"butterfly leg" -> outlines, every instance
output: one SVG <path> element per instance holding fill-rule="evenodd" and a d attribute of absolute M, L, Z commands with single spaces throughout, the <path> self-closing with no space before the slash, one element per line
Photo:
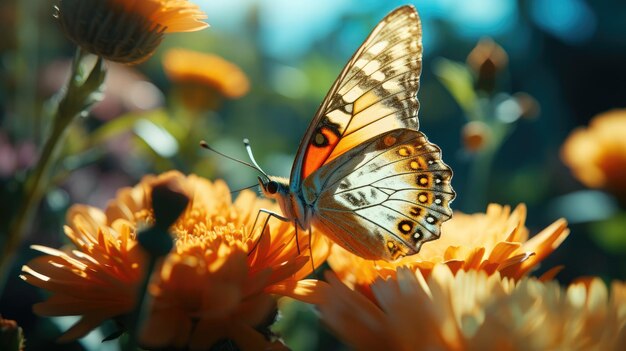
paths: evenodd
<path fill-rule="evenodd" d="M 309 228 L 309 235 L 308 239 L 309 249 L 309 255 L 312 267 L 312 271 L 317 277 L 316 268 L 314 262 L 314 260 L 312 250 L 312 228 Z"/>
<path fill-rule="evenodd" d="M 261 213 L 265 213 L 269 215 L 268 216 L 265 221 L 264 225 L 261 230 L 264 230 L 270 217 L 274 217 L 280 220 L 286 222 L 290 222 L 291 220 L 290 219 L 279 214 L 275 212 L 265 209 L 260 209 L 257 213 L 255 220 L 252 227 L 252 232 L 254 232 L 254 230 L 258 221 L 259 217 Z"/>
<path fill-rule="evenodd" d="M 268 224 L 271 217 L 274 217 L 282 221 L 287 222 L 291 222 L 291 220 L 275 212 L 265 209 L 260 209 L 257 213 L 255 220 L 252 227 L 251 233 L 254 233 L 257 226 L 257 223 L 262 212 L 263 213 L 268 214 L 264 221 L 263 225 L 261 228 L 261 233 L 255 243 L 252 249 L 249 251 L 248 256 L 254 252 L 260 241 L 261 236 Z"/>
<path fill-rule="evenodd" d="M 294 223 L 295 233 L 295 237 L 297 252 L 299 256 L 300 254 L 300 250 L 298 236 L 298 225 Z"/>

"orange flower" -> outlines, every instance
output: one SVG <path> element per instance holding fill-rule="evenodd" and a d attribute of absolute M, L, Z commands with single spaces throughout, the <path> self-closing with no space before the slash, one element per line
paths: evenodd
<path fill-rule="evenodd" d="M 118 6 L 128 13 L 135 13 L 149 20 L 156 25 L 162 27 L 165 33 L 184 32 L 190 32 L 200 30 L 209 26 L 202 20 L 207 18 L 206 14 L 199 9 L 197 5 L 187 0 L 108 0 L 114 6 Z"/>
<path fill-rule="evenodd" d="M 456 212 L 452 219 L 442 224 L 442 236 L 437 240 L 425 243 L 418 254 L 406 257 L 394 262 L 372 261 L 362 259 L 334 245 L 328 260 L 329 265 L 346 284 L 369 295 L 370 285 L 378 277 L 395 277 L 397 268 L 407 266 L 412 270 L 419 270 L 427 277 L 435 264 L 444 263 L 454 272 L 461 270 L 479 270 L 491 274 L 498 272 L 503 276 L 518 279 L 527 273 L 555 249 L 569 234 L 565 220 L 560 219 L 529 240 L 528 231 L 525 227 L 526 209 L 524 205 L 520 205 L 511 212 L 510 207 L 490 204 L 486 213 L 470 215 Z"/>
<path fill-rule="evenodd" d="M 181 94 L 186 104 L 194 106 L 206 105 L 206 100 L 216 100 L 215 92 L 222 96 L 233 99 L 241 97 L 248 92 L 250 84 L 246 75 L 238 66 L 218 56 L 184 49 L 172 49 L 165 53 L 163 60 L 163 67 L 168 77 L 182 89 Z M 212 101 L 212 106 L 216 103 Z"/>
<path fill-rule="evenodd" d="M 490 275 L 483 271 L 453 272 L 448 265 L 437 264 L 427 279 L 419 271 L 413 272 L 406 268 L 400 268 L 396 279 L 377 279 L 372 288 L 376 303 L 345 286 L 333 275 L 326 276 L 331 285 L 320 290 L 326 296 L 319 305 L 322 320 L 345 343 L 359 350 L 614 350 L 621 349 L 626 341 L 626 283 L 614 281 L 609 290 L 599 277 L 583 282 L 575 283 L 563 290 L 556 281 L 543 282 L 537 279 L 525 277 L 518 281 L 504 278 L 497 272 Z"/>
<path fill-rule="evenodd" d="M 597 115 L 592 119 L 588 128 L 579 128 L 573 131 L 563 144 L 561 151 L 561 157 L 563 161 L 572 171 L 574 176 L 587 186 L 593 188 L 603 188 L 622 196 L 626 196 L 626 137 L 626 109 L 617 109 Z"/>
<path fill-rule="evenodd" d="M 130 64 L 139 63 L 151 56 L 162 40 L 165 33 L 198 31 L 209 26 L 201 21 L 207 17 L 196 5 L 186 0 L 58 0 L 55 16 L 69 39 L 87 51 L 103 57 L 108 60 Z"/>
<path fill-rule="evenodd" d="M 63 251 L 37 246 L 33 247 L 49 255 L 34 259 L 23 268 L 23 280 L 54 293 L 50 299 L 33 307 L 36 313 L 47 316 L 81 315 L 82 319 L 60 339 L 67 340 L 81 337 L 105 320 L 126 314 L 132 310 L 145 262 L 135 238 L 137 230 L 154 221 L 151 205 L 151 187 L 167 178 L 178 182 L 190 199 L 190 204 L 171 229 L 175 239 L 175 246 L 153 273 L 149 289 L 152 304 L 140 337 L 142 345 L 149 347 L 188 347 L 193 350 L 209 349 L 216 341 L 231 339 L 240 349 L 255 349 L 274 346 L 254 328 L 265 327 L 275 310 L 275 302 L 271 294 L 287 295 L 307 301 L 315 301 L 311 291 L 317 281 L 300 281 L 313 270 L 308 255 L 312 250 L 315 264 L 321 264 L 329 251 L 323 235 L 313 237 L 313 248 L 309 250 L 307 236 L 298 234 L 298 246 L 292 224 L 272 221 L 262 234 L 258 230 L 251 234 L 253 221 L 260 208 L 276 209 L 270 201 L 258 199 L 251 191 L 243 192 L 232 204 L 228 187 L 222 181 L 212 182 L 192 175 L 186 177 L 177 172 L 169 172 L 158 176 L 147 176 L 135 187 L 122 189 L 104 212 L 88 206 L 76 205 L 69 210 L 66 233 L 79 250 Z"/>

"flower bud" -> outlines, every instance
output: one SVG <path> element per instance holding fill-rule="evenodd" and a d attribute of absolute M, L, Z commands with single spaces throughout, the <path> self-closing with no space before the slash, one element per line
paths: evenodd
<path fill-rule="evenodd" d="M 160 227 L 167 230 L 174 223 L 187 207 L 189 200 L 184 190 L 179 182 L 173 175 L 169 177 L 164 177 L 155 183 L 153 186 L 151 194 L 152 200 L 152 206 L 155 218 L 155 226 Z"/>
<path fill-rule="evenodd" d="M 487 144 L 489 140 L 491 135 L 491 131 L 490 127 L 486 124 L 482 122 L 478 121 L 473 121 L 466 124 L 462 129 L 462 139 L 466 150 L 470 152 L 477 152 L 484 148 Z"/>
<path fill-rule="evenodd" d="M 531 119 L 535 118 L 540 114 L 541 110 L 540 106 L 536 99 L 532 96 L 524 92 L 518 92 L 513 95 L 513 97 L 516 101 L 520 107 L 521 113 L 521 118 Z"/>
<path fill-rule="evenodd" d="M 505 68 L 508 63 L 508 56 L 502 47 L 489 38 L 481 39 L 467 57 L 467 64 L 476 74 L 477 78 L 476 85 L 477 89 L 490 93 L 494 91 L 496 81 L 497 73 Z"/>

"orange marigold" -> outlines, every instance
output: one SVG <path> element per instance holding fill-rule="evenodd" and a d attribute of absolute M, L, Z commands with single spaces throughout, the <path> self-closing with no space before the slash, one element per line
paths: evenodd
<path fill-rule="evenodd" d="M 613 192 L 620 196 L 626 196 L 626 109 L 616 109 L 595 116 L 591 121 L 588 128 L 581 127 L 573 131 L 565 141 L 561 150 L 561 157 L 563 161 L 572 171 L 575 177 L 588 187 L 595 188 L 603 188 Z"/>
<path fill-rule="evenodd" d="M 243 71 L 236 65 L 216 55 L 181 49 L 171 49 L 164 54 L 163 61 L 163 66 L 167 76 L 179 86 L 181 98 L 189 107 L 215 107 L 219 96 L 233 99 L 241 97 L 247 93 L 250 87 L 249 80 Z"/>
<path fill-rule="evenodd" d="M 406 266 L 413 270 L 419 270 L 427 277 L 435 265 L 441 263 L 446 265 L 454 272 L 461 270 L 479 270 L 491 274 L 498 272 L 504 277 L 519 279 L 528 272 L 559 246 L 569 233 L 566 221 L 561 218 L 529 240 L 528 231 L 524 224 L 526 217 L 526 206 L 518 205 L 513 211 L 507 206 L 490 204 L 485 213 L 469 215 L 457 212 L 451 219 L 443 224 L 441 237 L 437 240 L 425 243 L 418 254 L 392 262 L 365 260 L 346 251 L 334 244 L 327 263 L 346 284 L 369 295 L 371 283 L 377 278 L 394 277 L 399 267 Z"/>
<path fill-rule="evenodd" d="M 275 346 L 254 328 L 266 327 L 276 309 L 272 294 L 287 295 L 311 302 L 315 301 L 311 291 L 318 282 L 314 280 L 301 280 L 313 271 L 308 254 L 313 251 L 315 264 L 322 264 L 329 250 L 324 237 L 320 235 L 313 238 L 313 248 L 309 249 L 307 236 L 298 235 L 298 245 L 293 227 L 290 223 L 271 223 L 262 234 L 257 230 L 252 234 L 252 225 L 260 208 L 274 209 L 275 204 L 258 198 L 250 191 L 242 192 L 233 204 L 227 185 L 221 181 L 212 182 L 193 175 L 185 176 L 177 172 L 170 172 L 157 176 L 147 176 L 135 187 L 121 189 L 105 211 L 82 205 L 75 205 L 70 210 L 65 231 L 77 249 L 59 250 L 38 246 L 33 247 L 49 255 L 36 258 L 23 267 L 23 280 L 52 292 L 51 298 L 34 306 L 35 313 L 46 316 L 81 315 L 81 320 L 63 335 L 61 341 L 81 337 L 105 320 L 118 317 L 132 311 L 146 260 L 135 238 L 138 229 L 154 222 L 151 206 L 151 190 L 154 184 L 163 182 L 164 177 L 178 182 L 190 199 L 190 204 L 171 229 L 175 239 L 175 246 L 153 273 L 149 289 L 151 306 L 141 331 L 141 345 L 149 347 L 188 347 L 193 350 L 207 349 L 220 340 L 229 339 L 242 349 L 255 349 Z"/>

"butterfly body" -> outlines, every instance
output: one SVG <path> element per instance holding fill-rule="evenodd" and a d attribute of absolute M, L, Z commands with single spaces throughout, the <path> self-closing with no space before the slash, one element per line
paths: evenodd
<path fill-rule="evenodd" d="M 266 197 L 276 200 L 281 209 L 283 216 L 293 222 L 305 231 L 309 230 L 311 225 L 312 207 L 304 201 L 301 191 L 290 191 L 289 181 L 286 178 L 270 176 L 268 180 L 265 180 L 259 177 L 259 183 L 263 192 Z"/>
<path fill-rule="evenodd" d="M 452 171 L 441 159 L 441 150 L 417 130 L 419 103 L 416 97 L 421 69 L 421 24 L 413 6 L 404 6 L 392 12 L 380 22 L 348 63 L 333 85 L 308 129 L 299 147 L 289 180 L 275 177 L 259 179 L 264 195 L 277 200 L 284 216 L 304 230 L 314 227 L 348 250 L 364 258 L 391 260 L 418 252 L 422 243 L 439 237 L 440 224 L 451 217 L 449 204 L 456 196 L 450 184 Z"/>

